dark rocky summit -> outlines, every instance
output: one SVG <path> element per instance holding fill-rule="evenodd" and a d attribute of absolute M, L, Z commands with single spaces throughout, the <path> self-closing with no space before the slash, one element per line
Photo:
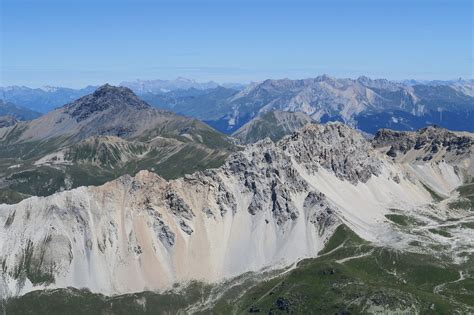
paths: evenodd
<path fill-rule="evenodd" d="M 129 88 L 123 87 L 116 87 L 106 84 L 97 89 L 94 93 L 85 96 L 70 104 L 66 105 L 67 111 L 69 113 L 79 122 L 88 118 L 96 112 L 102 111 L 112 107 L 121 108 L 126 107 L 138 109 L 143 109 L 151 107 L 135 95 Z"/>

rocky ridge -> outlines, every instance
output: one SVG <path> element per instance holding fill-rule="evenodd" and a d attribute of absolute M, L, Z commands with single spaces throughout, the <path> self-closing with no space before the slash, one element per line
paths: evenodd
<path fill-rule="evenodd" d="M 231 155 L 220 168 L 197 172 L 169 182 L 151 172 L 141 171 L 135 177 L 125 176 L 98 187 L 82 187 L 43 198 L 33 197 L 14 205 L 0 205 L 0 239 L 3 295 L 20 294 L 40 287 L 88 287 L 93 291 L 108 294 L 142 291 L 146 289 L 166 290 L 174 284 L 194 280 L 214 282 L 250 271 L 290 264 L 304 257 L 315 257 L 338 225 L 343 222 L 364 239 L 389 246 L 406 247 L 410 239 L 403 240 L 399 230 L 393 229 L 384 216 L 394 207 L 407 212 L 431 204 L 432 196 L 425 186 L 428 181 L 430 189 L 447 195 L 464 181 L 463 173 L 454 171 L 463 164 L 431 163 L 417 173 L 379 152 L 359 133 L 340 123 L 322 125 L 309 125 L 276 143 L 269 140 L 263 140 Z M 446 174 L 441 182 L 438 173 Z"/>
<path fill-rule="evenodd" d="M 452 164 L 456 164 L 465 159 L 469 165 L 463 168 L 470 170 L 470 176 L 474 167 L 472 166 L 474 154 L 474 138 L 472 134 L 464 132 L 455 132 L 435 126 L 431 126 L 422 129 L 416 132 L 411 132 L 397 131 L 382 129 L 377 133 L 372 141 L 373 145 L 388 156 L 398 161 L 414 163 L 424 163 L 430 161 L 438 162 L 441 161 L 447 161 Z"/>

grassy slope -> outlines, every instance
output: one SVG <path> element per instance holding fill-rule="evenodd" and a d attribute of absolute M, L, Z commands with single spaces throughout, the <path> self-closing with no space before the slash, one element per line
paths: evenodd
<path fill-rule="evenodd" d="M 465 198 L 466 202 L 470 202 L 470 206 L 471 210 L 474 210 L 474 180 L 473 182 L 463 185 L 458 188 L 458 192 L 459 192 L 461 198 Z"/>
<path fill-rule="evenodd" d="M 33 163 L 46 154 L 57 151 L 68 140 L 58 138 L 40 142 L 29 142 L 10 145 L 7 141 L 1 143 L 0 158 L 0 203 L 15 203 L 31 195 L 46 196 L 58 191 L 86 185 L 99 185 L 125 174 L 135 175 L 138 171 L 146 169 L 153 171 L 167 179 L 173 179 L 197 171 L 222 165 L 228 154 L 235 148 L 225 136 L 197 121 L 191 123 L 189 131 L 192 135 L 193 139 L 171 133 L 162 135 L 170 139 L 169 143 L 152 144 L 151 152 L 146 152 L 152 138 L 137 139 L 129 141 L 125 148 L 111 145 L 107 146 L 98 141 L 81 142 L 72 146 L 66 158 L 72 161 L 72 165 L 49 165 L 37 166 Z M 119 159 L 125 153 L 133 157 L 124 162 Z M 150 133 L 155 136 L 165 131 L 154 130 Z M 16 133 L 11 133 L 9 139 L 13 141 Z M 2 185 L 2 178 L 7 180 Z"/>
<path fill-rule="evenodd" d="M 474 293 L 470 280 L 463 283 L 457 283 L 463 290 L 442 291 L 443 295 L 433 293 L 435 287 L 443 283 L 457 280 L 459 276 L 457 268 L 431 256 L 420 254 L 396 252 L 382 248 L 375 248 L 361 241 L 345 227 L 340 227 L 326 247 L 325 254 L 318 258 L 302 261 L 297 269 L 283 276 L 262 283 L 247 291 L 236 304 L 231 301 L 215 305 L 219 309 L 243 313 L 252 309 L 265 313 L 319 313 L 323 314 L 366 313 L 369 309 L 400 310 L 410 310 L 414 312 L 452 313 L 457 310 L 464 311 L 474 306 L 474 302 L 467 299 Z M 337 260 L 361 255 L 345 262 Z M 363 256 L 366 252 L 370 255 Z"/>
<path fill-rule="evenodd" d="M 259 117 L 252 120 L 232 134 L 233 136 L 239 139 L 244 143 L 252 143 L 265 138 L 268 137 L 275 142 L 279 140 L 284 137 L 284 136 L 293 132 L 294 131 L 287 128 L 286 123 L 293 123 L 297 128 L 299 123 L 295 121 L 282 122 L 277 120 L 275 112 L 268 112 Z M 297 115 L 292 113 L 285 113 L 282 115 Z M 304 125 L 304 121 L 302 121 L 300 126 Z"/>
<path fill-rule="evenodd" d="M 17 202 L 29 195 L 46 196 L 61 190 L 88 185 L 99 185 L 125 174 L 135 175 L 138 171 L 146 169 L 154 172 L 167 179 L 173 179 L 196 171 L 219 166 L 223 163 L 230 151 L 224 150 L 210 150 L 204 146 L 188 143 L 172 153 L 153 150 L 148 154 L 140 158 L 134 159 L 123 164 L 97 165 L 90 163 L 75 163 L 71 165 L 35 167 L 27 163 L 20 169 L 13 169 L 7 177 L 10 182 L 10 186 L 0 188 L 0 203 L 12 203 Z M 104 162 L 114 162 L 114 158 L 109 156 Z"/>

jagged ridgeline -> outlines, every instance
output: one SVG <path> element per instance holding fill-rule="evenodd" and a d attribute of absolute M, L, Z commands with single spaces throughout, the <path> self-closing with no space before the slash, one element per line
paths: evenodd
<path fill-rule="evenodd" d="M 60 309 L 66 300 L 75 312 L 82 307 L 93 312 L 119 312 L 118 307 L 133 312 L 201 312 L 232 313 L 252 312 L 337 313 L 418 312 L 467 313 L 473 310 L 472 294 L 474 218 L 472 214 L 473 135 L 429 127 L 414 133 L 380 132 L 371 142 L 356 131 L 340 123 L 322 125 L 311 124 L 275 143 L 269 140 L 260 141 L 230 155 L 221 167 L 198 172 L 172 180 L 166 180 L 152 172 L 142 171 L 133 176 L 124 176 L 100 186 L 81 187 L 46 197 L 31 197 L 17 204 L 0 206 L 0 262 L 2 267 L 1 290 L 3 296 L 21 296 L 5 302 L 6 310 L 21 312 L 34 305 L 43 310 Z M 31 292 L 37 289 L 57 289 L 43 291 Z"/>
<path fill-rule="evenodd" d="M 155 172 L 166 178 L 174 178 L 201 169 L 220 166 L 225 158 L 234 147 L 227 137 L 195 119 L 187 118 L 165 111 L 153 108 L 139 98 L 129 88 L 104 85 L 92 93 L 32 121 L 19 122 L 15 120 L 5 120 L 0 131 L 0 202 L 16 202 L 30 195 L 43 196 L 59 191 L 85 185 L 99 185 L 124 174 L 134 174 L 140 170 L 147 169 Z"/>

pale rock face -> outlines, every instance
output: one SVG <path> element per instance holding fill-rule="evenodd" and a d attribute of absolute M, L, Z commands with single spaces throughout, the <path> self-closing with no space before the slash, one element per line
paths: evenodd
<path fill-rule="evenodd" d="M 338 79 L 323 75 L 318 77 L 300 80 L 283 79 L 279 80 L 267 80 L 250 86 L 224 101 L 232 109 L 222 113 L 220 119 L 228 122 L 229 127 L 237 126 L 239 121 L 246 123 L 247 119 L 257 117 L 263 113 L 273 111 L 303 112 L 317 122 L 334 121 L 341 121 L 355 128 L 362 129 L 367 132 L 374 133 L 373 126 L 391 126 L 390 117 L 400 115 L 405 118 L 405 122 L 399 124 L 395 129 L 405 129 L 416 128 L 429 122 L 437 123 L 454 129 L 471 130 L 468 122 L 472 114 L 472 82 L 442 83 L 438 85 L 430 84 L 415 84 L 411 85 L 380 79 L 373 80 L 366 77 L 360 77 L 356 79 Z M 460 125 L 450 124 L 450 118 L 443 120 L 436 115 L 443 112 L 448 117 L 455 116 Z"/>
<path fill-rule="evenodd" d="M 33 197 L 14 205 L 0 205 L 0 262 L 2 269 L 0 292 L 3 296 L 21 294 L 42 287 L 86 287 L 95 292 L 115 294 L 148 290 L 165 290 L 177 283 L 198 280 L 212 283 L 250 271 L 287 265 L 305 257 L 315 257 L 338 225 L 343 222 L 367 240 L 392 246 L 403 246 L 402 242 L 394 242 L 398 232 L 390 228 L 384 216 L 392 206 L 404 211 L 410 211 L 431 201 L 431 195 L 423 188 L 422 181 L 441 194 L 448 194 L 463 182 L 462 174 L 445 161 L 428 164 L 416 170 L 410 165 L 396 163 L 384 153 L 376 150 L 357 132 L 344 125 L 336 123 L 324 125 L 310 125 L 276 143 L 264 140 L 230 156 L 224 166 L 168 182 L 149 171 L 141 171 L 135 177 L 125 176 L 98 187 L 82 187 L 43 198 Z"/>
<path fill-rule="evenodd" d="M 338 115 L 348 124 L 355 126 L 355 116 L 367 110 L 376 110 L 386 102 L 383 97 L 377 94 L 373 89 L 382 89 L 390 91 L 403 91 L 406 95 L 407 104 L 400 104 L 401 107 L 407 106 L 411 108 L 416 100 L 411 97 L 413 88 L 385 80 L 372 80 L 366 77 L 362 77 L 355 80 L 347 79 L 338 79 L 323 75 L 313 79 L 295 80 L 284 79 L 280 80 L 268 80 L 256 85 L 251 85 L 228 100 L 236 106 L 248 106 L 247 102 L 240 101 L 248 99 L 253 100 L 255 114 L 275 110 L 306 113 L 317 121 L 326 114 L 330 116 Z"/>

